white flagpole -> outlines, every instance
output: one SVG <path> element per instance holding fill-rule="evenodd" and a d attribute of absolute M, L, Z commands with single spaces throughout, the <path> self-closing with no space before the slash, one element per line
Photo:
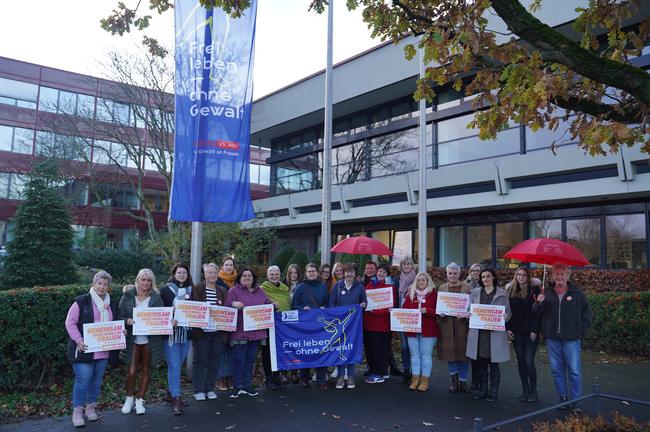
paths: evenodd
<path fill-rule="evenodd" d="M 325 91 L 323 157 L 322 188 L 322 218 L 321 241 L 321 264 L 329 263 L 330 258 L 331 240 L 331 170 L 332 136 L 332 126 L 333 72 L 333 12 L 334 0 L 329 0 L 328 5 L 327 55 L 327 59 L 325 77 Z"/>
<path fill-rule="evenodd" d="M 419 177 L 418 202 L 418 254 L 419 272 L 426 272 L 427 264 L 427 199 L 426 176 L 426 100 L 422 98 L 419 102 L 419 129 L 420 135 L 419 158 L 419 169 L 418 173 Z M 421 80 L 425 75 L 424 50 L 421 46 L 419 49 L 419 72 Z"/>

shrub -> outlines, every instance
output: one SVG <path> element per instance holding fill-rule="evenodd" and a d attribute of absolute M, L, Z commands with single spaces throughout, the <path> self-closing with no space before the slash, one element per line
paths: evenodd
<path fill-rule="evenodd" d="M 300 251 L 296 251 L 293 255 L 288 262 L 284 269 L 283 275 L 287 275 L 288 269 L 289 264 L 297 264 L 301 270 L 304 278 L 305 267 L 309 262 L 308 258 L 304 252 Z"/>
<path fill-rule="evenodd" d="M 634 418 L 628 418 L 615 411 L 612 421 L 609 422 L 601 416 L 596 417 L 582 416 L 571 416 L 550 422 L 535 423 L 532 430 L 535 432 L 564 432 L 583 431 L 606 432 L 621 432 L 646 431 L 650 430 L 650 422 L 643 424 L 638 423 Z"/>
<path fill-rule="evenodd" d="M 121 283 L 127 282 L 132 283 L 139 270 L 143 268 L 150 268 L 157 273 L 165 273 L 164 269 L 154 269 L 154 260 L 153 256 L 145 252 L 120 249 L 82 249 L 75 255 L 75 260 L 79 266 L 85 266 L 104 270 L 111 274 L 115 281 Z"/>
<path fill-rule="evenodd" d="M 294 248 L 290 245 L 286 245 L 281 249 L 272 261 L 271 261 L 273 265 L 277 265 L 281 270 L 287 267 L 291 258 L 296 252 Z"/>
<path fill-rule="evenodd" d="M 320 266 L 321 264 L 321 252 L 319 251 L 317 252 L 316 252 L 312 258 L 311 262 L 312 262 Z"/>

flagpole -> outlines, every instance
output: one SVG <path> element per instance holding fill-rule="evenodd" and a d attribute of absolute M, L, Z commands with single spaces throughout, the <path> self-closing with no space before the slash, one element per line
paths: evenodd
<path fill-rule="evenodd" d="M 426 99 L 420 99 L 419 104 L 419 131 L 420 135 L 419 156 L 419 169 L 418 173 L 419 177 L 418 202 L 418 254 L 419 272 L 426 272 L 427 266 L 427 199 L 426 176 Z M 424 50 L 421 46 L 419 49 L 419 74 L 421 80 L 425 77 L 424 54 Z"/>
<path fill-rule="evenodd" d="M 324 118 L 323 161 L 322 186 L 322 218 L 321 241 L 321 264 L 329 263 L 331 254 L 330 252 L 332 236 L 331 231 L 331 170 L 332 136 L 332 126 L 333 72 L 333 6 L 334 0 L 329 0 L 328 5 L 327 53 L 327 57 L 325 77 L 325 95 Z"/>

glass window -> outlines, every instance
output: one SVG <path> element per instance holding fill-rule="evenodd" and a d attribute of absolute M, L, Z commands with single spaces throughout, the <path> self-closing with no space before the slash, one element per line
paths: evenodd
<path fill-rule="evenodd" d="M 333 123 L 333 137 L 346 136 L 349 132 L 349 122 L 346 118 L 342 120 L 338 120 Z"/>
<path fill-rule="evenodd" d="M 592 266 L 600 266 L 600 218 L 591 218 L 589 219 L 566 220 L 566 237 L 567 241 L 577 247 L 585 256 Z"/>
<path fill-rule="evenodd" d="M 419 153 L 418 149 L 411 149 L 395 153 L 374 157 L 371 161 L 371 177 L 377 177 L 386 176 L 415 171 L 418 167 Z"/>
<path fill-rule="evenodd" d="M 114 121 L 120 123 L 118 124 L 126 125 L 130 124 L 130 119 L 129 114 L 130 110 L 128 105 L 122 103 L 114 102 L 113 106 L 114 112 Z"/>
<path fill-rule="evenodd" d="M 451 227 L 440 227 L 440 265 L 444 267 L 451 262 L 455 262 L 462 266 L 463 260 L 463 226 L 453 226 Z"/>
<path fill-rule="evenodd" d="M 467 254 L 468 264 L 479 263 L 490 266 L 492 262 L 492 234 L 490 225 L 486 225 L 482 226 L 467 226 Z"/>
<path fill-rule="evenodd" d="M 399 266 L 400 262 L 404 257 L 409 256 L 413 257 L 412 231 L 395 231 L 394 234 L 393 257 L 392 255 L 391 265 Z"/>
<path fill-rule="evenodd" d="M 368 129 L 368 119 L 366 114 L 361 114 L 363 115 L 358 115 L 352 118 L 351 121 L 351 132 L 353 133 L 357 133 L 365 131 Z"/>
<path fill-rule="evenodd" d="M 20 106 L 28 108 L 35 108 L 35 103 L 37 99 L 38 87 L 37 85 L 20 81 L 0 77 L 0 103 L 3 103 Z"/>
<path fill-rule="evenodd" d="M 391 108 L 391 121 L 396 121 L 408 118 L 411 116 L 411 112 L 415 109 L 414 101 L 405 101 L 394 105 Z"/>
<path fill-rule="evenodd" d="M 84 181 L 76 179 L 68 179 L 59 182 L 54 186 L 62 197 L 67 200 L 70 204 L 77 205 L 86 205 L 88 196 L 88 185 Z"/>
<path fill-rule="evenodd" d="M 427 266 L 432 266 L 435 258 L 435 245 L 434 228 L 428 228 L 427 231 L 427 259 L 426 257 Z M 414 238 L 414 244 L 413 253 L 412 257 L 414 261 L 416 270 L 417 270 L 419 259 L 419 230 L 415 229 L 413 232 Z"/>
<path fill-rule="evenodd" d="M 626 269 L 639 269 L 647 267 L 646 241 L 645 218 L 643 214 L 634 214 L 630 215 L 610 216 L 605 218 L 606 226 L 607 264 L 607 268 Z"/>
<path fill-rule="evenodd" d="M 34 134 L 34 130 L 21 128 L 14 128 L 13 152 L 27 154 L 32 154 Z"/>
<path fill-rule="evenodd" d="M 24 175 L 16 174 L 11 174 L 10 179 L 9 193 L 8 198 L 14 200 L 18 200 L 22 199 L 22 194 L 28 181 L 28 176 Z"/>
<path fill-rule="evenodd" d="M 525 129 L 526 149 L 528 151 L 542 149 L 549 149 L 553 143 L 555 146 L 577 142 L 571 139 L 570 128 L 570 122 L 560 119 L 556 130 L 551 130 L 547 128 L 541 128 L 534 132 L 528 125 Z M 555 117 L 564 115 L 563 112 L 556 111 L 553 115 Z"/>
<path fill-rule="evenodd" d="M 333 149 L 332 160 L 333 165 L 332 170 L 332 180 L 334 184 L 350 184 L 359 181 L 367 180 L 369 166 L 370 162 L 366 153 L 366 148 L 364 140 Z"/>
<path fill-rule="evenodd" d="M 96 118 L 101 121 L 109 122 L 113 122 L 114 117 L 113 114 L 113 101 L 103 98 L 97 98 L 97 111 Z"/>
<path fill-rule="evenodd" d="M 250 182 L 253 183 L 258 184 L 259 182 L 259 165 L 255 164 L 249 164 L 249 168 Z"/>
<path fill-rule="evenodd" d="M 523 222 L 514 222 L 510 223 L 496 223 L 496 248 L 497 266 L 500 268 L 516 268 L 520 265 L 520 260 L 514 260 L 507 258 L 503 258 L 503 255 L 519 243 L 523 241 Z"/>
<path fill-rule="evenodd" d="M 315 167 L 316 157 L 313 153 L 301 157 L 281 162 L 276 165 L 276 177 L 275 182 L 277 191 L 282 192 L 310 190 L 316 188 L 315 181 Z"/>
<path fill-rule="evenodd" d="M 548 220 L 544 220 L 530 221 L 529 224 L 528 234 L 528 238 L 545 238 L 562 239 L 562 234 L 561 219 L 550 219 Z"/>
<path fill-rule="evenodd" d="M 270 183 L 270 167 L 265 165 L 261 165 L 259 166 L 260 174 L 259 183 L 263 185 L 267 185 L 267 187 Z"/>
<path fill-rule="evenodd" d="M 94 118 L 94 110 L 95 100 L 94 96 L 87 95 L 83 94 L 78 94 L 77 107 L 76 114 L 81 117 L 90 118 Z"/>
<path fill-rule="evenodd" d="M 388 107 L 384 107 L 372 113 L 371 118 L 371 128 L 377 128 L 382 127 L 388 125 L 390 115 Z"/>
<path fill-rule="evenodd" d="M 519 128 L 513 128 L 498 133 L 496 140 L 483 140 L 476 136 L 466 138 L 438 144 L 438 162 L 440 166 L 465 162 L 510 154 L 516 154 L 520 152 L 520 143 Z"/>
<path fill-rule="evenodd" d="M 0 125 L 0 150 L 7 151 L 12 151 L 13 133 L 13 127 L 2 125 Z"/>
<path fill-rule="evenodd" d="M 437 112 L 451 107 L 460 105 L 462 94 L 458 92 L 451 87 L 446 87 L 448 88 L 443 89 L 438 92 L 437 101 Z"/>
<path fill-rule="evenodd" d="M 77 110 L 76 101 L 77 103 L 77 94 L 61 90 L 59 91 L 58 108 L 58 112 L 72 115 L 76 114 Z"/>
<path fill-rule="evenodd" d="M 438 142 L 443 142 L 473 136 L 478 134 L 478 129 L 468 128 L 468 124 L 474 119 L 475 113 L 465 115 L 445 120 L 439 121 L 437 125 L 438 129 Z"/>
<path fill-rule="evenodd" d="M 0 199 L 4 199 L 8 198 L 9 192 L 10 177 L 11 175 L 10 173 L 2 172 L 0 172 Z"/>
<path fill-rule="evenodd" d="M 59 92 L 57 89 L 46 87 L 41 86 L 40 90 L 39 101 L 39 110 L 42 111 L 53 112 L 57 112 L 58 102 L 58 96 Z"/>

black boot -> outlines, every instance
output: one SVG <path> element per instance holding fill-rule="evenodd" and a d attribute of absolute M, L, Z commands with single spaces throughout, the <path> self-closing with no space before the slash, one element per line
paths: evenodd
<path fill-rule="evenodd" d="M 484 401 L 491 403 L 497 401 L 498 392 L 500 381 L 500 372 L 498 368 L 498 364 L 490 364 L 490 375 L 489 379 L 490 381 L 489 392 L 489 396 Z"/>
<path fill-rule="evenodd" d="M 471 373 L 472 377 L 471 382 L 471 391 L 476 392 L 474 391 L 479 391 L 480 384 L 479 383 L 479 375 L 478 366 L 476 361 L 472 361 L 471 364 Z"/>
<path fill-rule="evenodd" d="M 275 389 L 285 389 L 286 387 L 283 383 L 281 379 L 280 374 L 279 372 L 273 372 L 272 377 L 272 381 L 274 384 Z"/>
<path fill-rule="evenodd" d="M 488 377 L 487 373 L 481 373 L 476 376 L 478 387 L 478 392 L 473 395 L 471 399 L 478 400 L 485 399 L 489 396 L 488 389 Z"/>
<path fill-rule="evenodd" d="M 403 374 L 399 382 L 402 384 L 410 384 L 411 379 L 412 375 L 410 370 L 406 369 Z"/>
<path fill-rule="evenodd" d="M 526 383 L 522 385 L 522 392 L 520 396 L 518 398 L 519 402 L 527 402 L 530 391 L 528 383 Z"/>

